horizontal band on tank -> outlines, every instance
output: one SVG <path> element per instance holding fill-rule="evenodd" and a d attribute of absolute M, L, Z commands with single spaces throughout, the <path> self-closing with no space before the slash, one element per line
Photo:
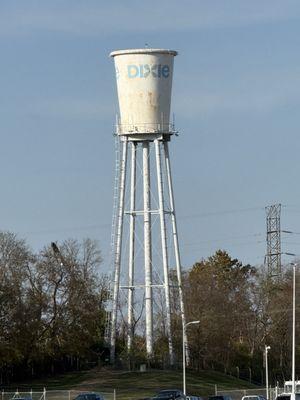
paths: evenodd
<path fill-rule="evenodd" d="M 132 49 L 120 50 L 114 51 L 110 53 L 110 57 L 113 57 L 126 54 L 126 55 L 131 54 L 167 54 L 175 56 L 179 53 L 178 52 L 174 50 L 162 49 L 155 49 L 145 48 L 143 49 Z"/>
<path fill-rule="evenodd" d="M 116 136 L 120 137 L 120 140 L 123 141 L 134 142 L 138 143 L 149 142 L 153 142 L 156 140 L 163 142 L 168 142 L 170 141 L 173 134 L 177 135 L 178 137 L 178 133 L 173 133 L 167 132 L 169 133 L 164 133 L 160 132 L 162 133 L 154 133 L 152 134 L 148 133 L 144 134 L 140 133 L 126 133 L 114 134 L 114 136 Z"/>

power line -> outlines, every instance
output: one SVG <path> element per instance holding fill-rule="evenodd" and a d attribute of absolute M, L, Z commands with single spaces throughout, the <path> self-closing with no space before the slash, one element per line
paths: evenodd
<path fill-rule="evenodd" d="M 189 246 L 192 246 L 200 244 L 208 244 L 216 242 L 221 242 L 231 240 L 237 240 L 245 238 L 254 237 L 258 237 L 264 235 L 261 233 L 257 233 L 253 234 L 244 235 L 230 236 L 225 236 L 217 238 L 207 240 L 203 241 L 195 242 L 184 243 L 181 245 L 185 247 Z"/>
<path fill-rule="evenodd" d="M 237 243 L 227 243 L 227 246 L 234 247 L 238 247 L 251 245 L 258 244 L 266 243 L 263 241 L 247 241 L 249 242 Z M 202 250 L 208 249 L 210 247 L 201 247 L 201 246 L 199 247 L 194 249 L 188 250 L 189 253 L 197 251 Z M 210 246 L 213 247 L 216 249 L 224 248 L 224 246 L 218 246 L 214 245 L 216 246 Z"/>
<path fill-rule="evenodd" d="M 91 225 L 72 227 L 65 227 L 53 229 L 44 229 L 37 231 L 32 231 L 20 232 L 21 234 L 26 235 L 32 235 L 51 234 L 60 233 L 72 231 L 83 231 L 91 229 L 92 230 L 110 228 L 111 224 L 105 224 Z"/>
<path fill-rule="evenodd" d="M 81 231 L 91 229 L 95 230 L 99 229 L 110 228 L 112 224 L 108 223 L 102 224 L 85 225 L 73 227 L 62 227 L 54 229 L 43 229 L 35 231 L 29 231 L 21 232 L 21 234 L 28 235 L 33 235 L 48 234 L 48 233 L 52 234 L 61 232 L 76 231 Z M 178 219 L 201 218 L 232 214 L 262 210 L 264 210 L 264 207 L 251 207 L 253 208 L 236 209 L 217 211 L 211 211 L 206 213 L 196 214 L 190 214 L 179 216 L 178 215 Z"/>
<path fill-rule="evenodd" d="M 255 207 L 251 208 L 239 209 L 227 210 L 219 211 L 215 211 L 204 213 L 198 214 L 194 214 L 179 216 L 179 219 L 195 218 L 199 218 L 206 217 L 223 215 L 230 214 L 240 213 L 254 211 L 260 210 L 264 210 L 264 207 Z"/>

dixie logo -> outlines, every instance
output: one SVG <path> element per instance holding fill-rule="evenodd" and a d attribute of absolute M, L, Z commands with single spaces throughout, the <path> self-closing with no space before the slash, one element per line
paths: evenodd
<path fill-rule="evenodd" d="M 151 76 L 155 78 L 161 78 L 161 77 L 165 78 L 169 77 L 170 71 L 170 69 L 168 65 L 155 64 L 151 65 L 147 64 L 142 64 L 144 65 L 129 65 L 127 66 L 128 76 L 130 78 L 146 78 L 149 76 Z"/>

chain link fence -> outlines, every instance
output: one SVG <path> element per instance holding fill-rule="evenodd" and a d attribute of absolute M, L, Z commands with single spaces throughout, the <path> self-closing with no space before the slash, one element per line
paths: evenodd
<path fill-rule="evenodd" d="M 226 390 L 218 389 L 217 386 L 215 391 L 216 395 L 219 395 L 229 396 L 234 400 L 241 400 L 243 396 L 251 396 L 258 395 L 262 396 L 266 398 L 266 388 L 254 389 L 246 389 L 230 390 Z M 273 388 L 269 388 L 269 399 L 271 400 L 275 400 L 278 394 L 282 393 L 284 389 L 277 387 Z"/>
<path fill-rule="evenodd" d="M 82 393 L 86 393 L 88 391 L 70 390 L 49 390 L 44 389 L 44 390 L 39 392 L 37 391 L 18 391 L 14 392 L 2 391 L 0 395 L 0 400 L 16 400 L 20 399 L 33 400 L 74 400 L 78 395 Z M 103 392 L 99 393 L 104 397 L 105 400 L 116 400 L 116 392 L 115 390 L 111 392 Z"/>
<path fill-rule="evenodd" d="M 89 392 L 86 390 L 48 390 L 44 389 L 43 391 L 18 391 L 14 392 L 8 391 L 0 391 L 0 400 L 16 400 L 20 399 L 33 400 L 73 400 L 80 394 Z M 214 390 L 211 394 L 227 396 L 231 397 L 232 400 L 241 400 L 243 396 L 253 396 L 258 395 L 262 396 L 266 398 L 266 388 L 242 389 L 223 390 L 215 385 Z M 282 393 L 284 389 L 277 387 L 269 389 L 269 400 L 275 400 L 278 394 Z M 116 400 L 116 390 L 109 392 L 96 392 L 103 396 L 104 400 Z"/>

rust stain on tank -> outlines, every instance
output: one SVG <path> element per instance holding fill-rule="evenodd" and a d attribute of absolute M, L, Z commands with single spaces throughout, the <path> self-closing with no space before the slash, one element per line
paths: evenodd
<path fill-rule="evenodd" d="M 156 103 L 152 92 L 148 92 L 149 104 L 152 108 L 157 109 L 157 104 L 153 104 Z"/>

